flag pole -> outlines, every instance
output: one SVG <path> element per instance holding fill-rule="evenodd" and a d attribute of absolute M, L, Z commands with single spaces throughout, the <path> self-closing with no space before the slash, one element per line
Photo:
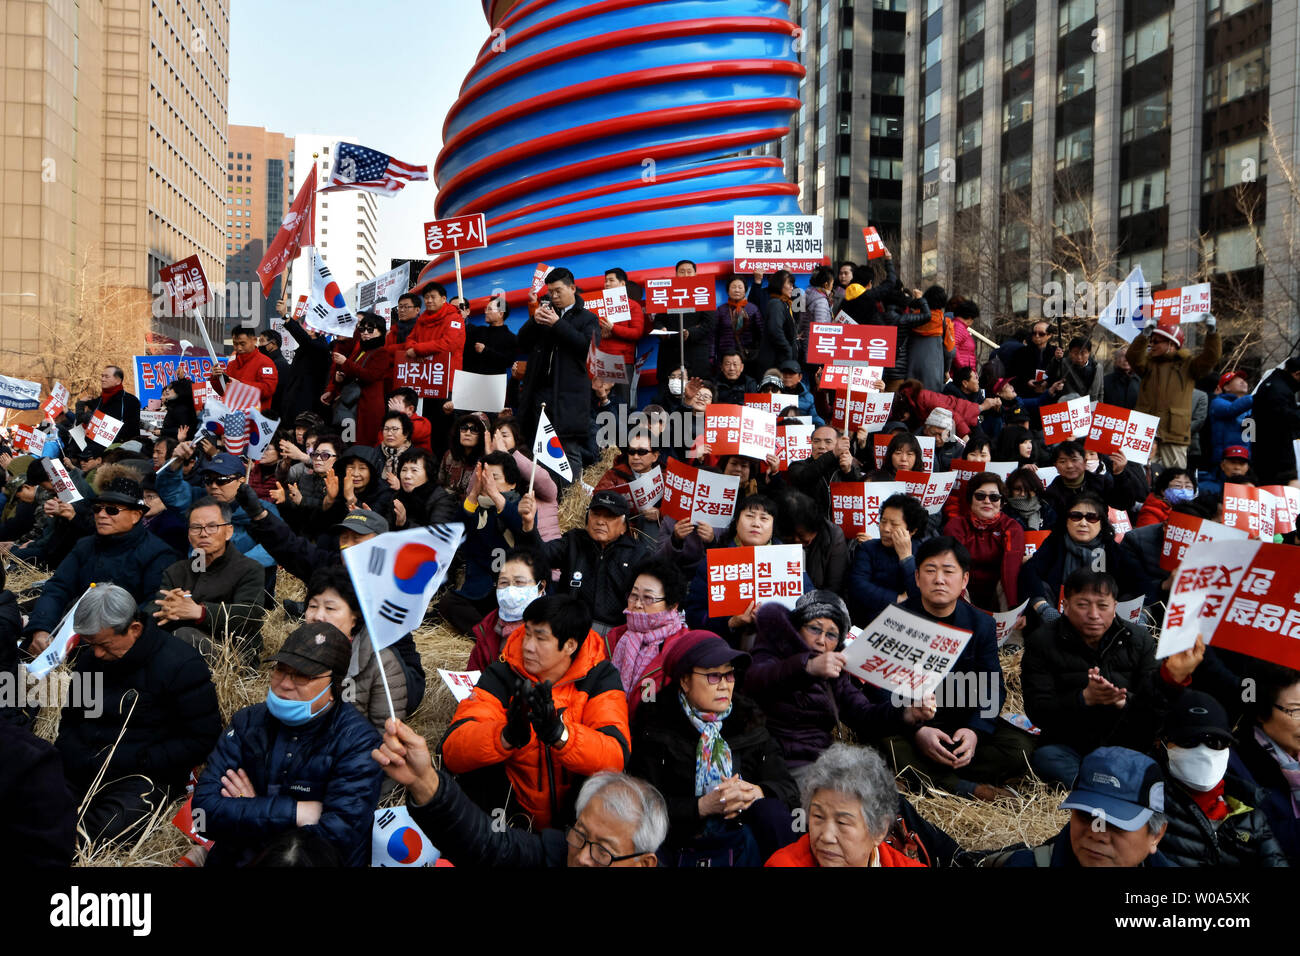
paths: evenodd
<path fill-rule="evenodd" d="M 536 459 L 536 450 L 538 442 L 538 437 L 537 433 L 541 428 L 541 415 L 544 415 L 546 403 L 542 402 L 540 406 L 540 413 L 538 422 L 535 432 L 533 451 L 533 467 L 530 473 L 528 494 L 532 494 L 534 489 L 534 482 L 537 469 L 541 465 Z"/>
<path fill-rule="evenodd" d="M 368 634 L 376 661 L 377 668 L 380 674 L 385 696 L 392 719 L 397 722 L 397 718 L 389 684 L 381 657 L 381 648 L 378 647 L 373 631 L 367 628 Z"/>
<path fill-rule="evenodd" d="M 844 437 L 847 441 L 850 436 L 852 400 L 853 391 L 850 384 L 849 388 L 846 394 L 846 403 L 845 420 Z"/>
<path fill-rule="evenodd" d="M 681 366 L 683 373 L 683 397 L 685 394 L 685 386 L 688 375 L 686 368 L 684 349 L 685 338 L 684 321 L 684 313 L 679 312 L 679 325 L 680 335 L 679 340 L 680 344 Z"/>
<path fill-rule="evenodd" d="M 456 277 L 457 293 L 458 298 L 464 301 L 460 256 L 458 250 L 453 250 Z"/>

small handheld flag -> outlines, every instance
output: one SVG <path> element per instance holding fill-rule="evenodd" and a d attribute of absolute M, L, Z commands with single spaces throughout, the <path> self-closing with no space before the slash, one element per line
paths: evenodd
<path fill-rule="evenodd" d="M 572 468 L 554 428 L 547 417 L 544 404 L 540 411 L 533 451 L 534 461 L 547 467 L 570 483 L 574 480 Z"/>

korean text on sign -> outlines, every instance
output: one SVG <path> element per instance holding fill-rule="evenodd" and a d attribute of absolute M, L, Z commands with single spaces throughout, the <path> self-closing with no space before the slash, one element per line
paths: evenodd
<path fill-rule="evenodd" d="M 847 669 L 856 676 L 905 700 L 919 700 L 935 691 L 944 678 L 952 669 L 971 638 L 971 632 L 930 621 L 896 606 L 890 606 L 880 613 L 846 651 Z"/>
<path fill-rule="evenodd" d="M 892 326 L 829 324 L 813 323 L 809 328 L 807 360 L 810 364 L 855 364 L 888 367 L 895 363 L 896 357 L 897 328 Z"/>
<path fill-rule="evenodd" d="M 1085 447 L 1105 456 L 1121 450 L 1129 461 L 1144 465 L 1149 462 L 1159 424 L 1159 417 L 1101 403 L 1094 409 Z"/>
<path fill-rule="evenodd" d="M 487 246 L 484 215 L 482 213 L 427 222 L 424 226 L 424 235 L 427 252 L 431 255 L 443 254 L 481 248 Z"/>
<path fill-rule="evenodd" d="M 809 273 L 826 259 L 822 216 L 734 216 L 733 221 L 733 268 L 739 275 L 757 271 L 774 272 L 782 269 L 797 273 Z"/>
<path fill-rule="evenodd" d="M 715 617 L 745 613 L 751 602 L 763 603 L 773 601 L 791 608 L 803 590 L 803 548 L 798 545 L 769 545 L 771 546 L 713 548 L 706 551 L 708 596 L 708 616 Z"/>
<path fill-rule="evenodd" d="M 397 387 L 412 387 L 421 398 L 446 398 L 449 393 L 449 355 L 439 354 L 432 357 L 417 361 L 400 361 L 395 364 L 394 380 Z"/>
<path fill-rule="evenodd" d="M 645 282 L 646 314 L 685 313 L 715 310 L 715 295 L 712 279 L 705 277 L 677 277 L 670 279 L 652 279 Z"/>
<path fill-rule="evenodd" d="M 209 302 L 211 298 L 211 291 L 198 255 L 192 255 L 173 264 L 160 268 L 159 273 L 160 280 L 168 286 L 172 301 L 173 311 L 176 315 L 197 309 Z"/>

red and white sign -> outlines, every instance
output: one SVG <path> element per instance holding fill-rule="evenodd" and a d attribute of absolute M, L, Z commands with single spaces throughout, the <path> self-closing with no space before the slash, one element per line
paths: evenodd
<path fill-rule="evenodd" d="M 858 365 L 848 366 L 827 365 L 823 367 L 820 373 L 820 389 L 835 391 L 839 393 L 877 391 L 882 390 L 884 386 L 883 377 L 883 367 Z"/>
<path fill-rule="evenodd" d="M 214 841 L 207 839 L 200 835 L 193 818 L 192 807 L 193 794 L 191 793 L 171 821 L 185 836 L 195 843 L 208 849 L 214 845 Z"/>
<path fill-rule="evenodd" d="M 951 471 L 938 474 L 905 470 L 897 472 L 896 478 L 907 486 L 907 493 L 921 502 L 929 514 L 938 514 L 948 500 L 958 480 L 958 475 Z"/>
<path fill-rule="evenodd" d="M 1028 604 L 1027 600 L 1016 608 L 1003 612 L 988 612 L 994 620 L 998 647 L 1001 648 L 1014 630 L 1016 623 L 1023 614 Z"/>
<path fill-rule="evenodd" d="M 602 290 L 601 299 L 592 301 L 593 311 L 597 312 L 598 318 L 603 319 L 611 323 L 630 321 L 631 315 L 630 306 L 627 291 L 625 286 Z"/>
<path fill-rule="evenodd" d="M 886 482 L 832 482 L 830 486 L 833 522 L 841 528 L 847 541 L 865 533 L 871 539 L 879 538 L 880 510 L 883 502 L 895 494 L 907 494 L 907 485 L 901 481 Z"/>
<path fill-rule="evenodd" d="M 304 294 L 299 296 L 291 316 L 296 320 L 302 320 L 306 313 L 309 296 Z"/>
<path fill-rule="evenodd" d="M 1300 668 L 1300 570 L 1293 546 L 1249 541 L 1193 543 L 1176 573 L 1165 613 L 1156 657 L 1164 658 L 1193 646 L 1198 633 L 1214 646 L 1266 660 L 1291 668 Z"/>
<path fill-rule="evenodd" d="M 481 671 L 474 671 L 456 672 L 437 668 L 439 675 L 458 703 L 462 702 L 470 697 L 481 675 Z"/>
<path fill-rule="evenodd" d="M 863 228 L 863 234 L 866 247 L 868 261 L 878 258 L 886 256 L 888 253 L 886 246 L 875 227 L 868 226 Z"/>
<path fill-rule="evenodd" d="M 943 679 L 952 669 L 972 636 L 970 631 L 937 623 L 895 606 L 889 606 L 879 614 L 845 652 L 847 670 L 867 682 L 905 700 L 919 701 L 926 695 L 934 693 Z"/>
<path fill-rule="evenodd" d="M 1090 429 L 1085 444 L 1086 449 L 1095 451 L 1101 456 L 1107 456 L 1122 449 L 1129 462 L 1145 465 L 1149 462 L 1159 424 L 1159 417 L 1101 403 L 1093 411 Z"/>
<path fill-rule="evenodd" d="M 1089 433 L 1091 421 L 1090 403 L 1088 397 L 1082 396 L 1068 401 L 1045 406 L 1040 409 L 1045 445 L 1054 445 L 1071 439 L 1084 437 Z"/>
<path fill-rule="evenodd" d="M 82 500 L 82 496 L 75 486 L 61 461 L 57 458 L 48 458 L 43 460 L 46 472 L 54 486 L 58 499 L 62 502 L 70 504 Z"/>
<path fill-rule="evenodd" d="M 449 353 L 439 353 L 421 360 L 399 361 L 394 365 L 394 382 L 397 387 L 408 387 L 414 389 L 420 398 L 446 398 L 449 394 L 450 379 L 449 370 Z"/>
<path fill-rule="evenodd" d="M 628 382 L 628 364 L 625 358 L 619 355 L 605 352 L 598 349 L 593 341 L 589 348 L 587 363 L 588 374 L 592 380 L 601 379 L 618 383 Z"/>
<path fill-rule="evenodd" d="M 50 394 L 41 406 L 43 413 L 51 419 L 55 419 L 66 410 L 70 396 L 66 387 L 60 382 L 56 381 L 50 390 Z"/>
<path fill-rule="evenodd" d="M 160 268 L 159 272 L 160 280 L 168 286 L 174 315 L 180 315 L 199 308 L 211 301 L 211 291 L 198 255 L 192 255 L 173 264 Z"/>
<path fill-rule="evenodd" d="M 814 427 L 810 425 L 795 424 L 797 425 L 777 425 L 777 445 L 775 454 L 778 461 L 778 471 L 787 471 L 791 463 L 812 458 L 811 438 Z"/>
<path fill-rule="evenodd" d="M 764 460 L 776 451 L 776 415 L 770 412 L 738 405 L 716 404 L 705 408 L 704 439 L 714 456 L 739 455 Z"/>
<path fill-rule="evenodd" d="M 728 616 L 745 613 L 751 603 L 777 602 L 791 609 L 803 592 L 804 552 L 801 545 L 767 545 L 769 546 L 711 548 L 706 551 L 708 589 L 708 617 Z"/>
<path fill-rule="evenodd" d="M 878 433 L 888 421 L 892 409 L 893 393 L 879 392 L 848 392 L 834 395 L 830 425 L 842 431 L 846 428 L 853 432 L 864 430 L 869 433 Z M 846 426 L 846 414 L 849 420 Z"/>
<path fill-rule="evenodd" d="M 661 514 L 676 521 L 689 519 L 693 525 L 703 522 L 715 528 L 724 528 L 730 523 L 738 499 L 739 477 L 717 474 L 685 464 L 674 458 L 668 458 L 664 477 L 661 508 Z"/>
<path fill-rule="evenodd" d="M 537 264 L 532 280 L 531 289 L 532 293 L 539 294 L 546 284 L 545 279 L 546 275 L 551 271 L 551 267 L 544 264 Z"/>
<path fill-rule="evenodd" d="M 121 420 L 105 415 L 102 410 L 97 410 L 92 416 L 85 430 L 86 440 L 106 446 L 112 443 L 114 439 L 124 424 Z"/>
<path fill-rule="evenodd" d="M 487 244 L 484 213 L 468 215 L 424 223 L 424 236 L 427 254 L 434 255 L 484 248 Z"/>
<path fill-rule="evenodd" d="M 810 327 L 808 342 L 807 358 L 808 364 L 853 364 L 889 367 L 895 363 L 896 357 L 897 328 L 893 326 L 829 324 L 814 323 Z"/>
<path fill-rule="evenodd" d="M 664 488 L 664 481 L 661 469 L 657 466 L 629 482 L 625 482 L 612 486 L 610 490 L 627 498 L 631 504 L 633 511 L 639 513 L 653 507 L 662 499 Z"/>
<path fill-rule="evenodd" d="M 1159 565 L 1164 571 L 1174 571 L 1184 559 L 1187 551 L 1195 543 L 1213 541 L 1234 541 L 1247 539 L 1248 535 L 1246 531 L 1231 527 L 1194 516 L 1173 512 L 1166 522 Z"/>
<path fill-rule="evenodd" d="M 1194 285 L 1170 289 L 1152 293 L 1151 309 L 1153 322 L 1178 322 L 1183 324 L 1202 321 L 1210 313 L 1211 303 L 1211 283 L 1202 283 Z"/>
<path fill-rule="evenodd" d="M 798 405 L 798 397 L 794 395 L 762 392 L 763 393 L 745 393 L 743 406 L 769 412 L 777 416 L 785 408 Z"/>
<path fill-rule="evenodd" d="M 13 427 L 10 437 L 10 443 L 16 451 L 33 453 L 38 456 L 44 445 L 44 436 L 29 425 L 20 424 Z"/>
<path fill-rule="evenodd" d="M 712 278 L 695 276 L 697 277 L 679 277 L 647 280 L 644 284 L 647 314 L 685 314 L 702 311 L 714 311 L 716 298 Z"/>
<path fill-rule="evenodd" d="M 1025 559 L 1026 561 L 1033 556 L 1051 534 L 1051 530 L 1042 530 L 1038 531 L 1025 531 Z"/>
<path fill-rule="evenodd" d="M 760 270 L 769 273 L 784 270 L 794 273 L 809 273 L 825 261 L 823 216 L 767 216 L 742 215 L 733 217 L 733 269 L 738 274 L 749 274 Z"/>
<path fill-rule="evenodd" d="M 1120 542 L 1126 534 L 1132 530 L 1131 518 L 1128 512 L 1111 507 L 1108 510 L 1108 515 L 1111 526 L 1115 533 L 1115 542 Z"/>
<path fill-rule="evenodd" d="M 970 479 L 977 475 L 988 471 L 988 463 L 961 459 L 955 459 L 950 462 L 950 470 L 958 475 L 958 479 L 953 492 L 962 492 Z"/>
<path fill-rule="evenodd" d="M 1271 485 L 1260 488 L 1274 496 L 1275 516 L 1275 532 L 1283 535 L 1288 534 L 1295 530 L 1300 519 L 1300 488 L 1288 486 Z"/>
<path fill-rule="evenodd" d="M 1271 542 L 1274 536 L 1275 516 L 1275 499 L 1271 493 L 1255 486 L 1231 483 L 1226 483 L 1223 488 L 1223 523 L 1226 527 L 1246 532 L 1249 537 Z"/>

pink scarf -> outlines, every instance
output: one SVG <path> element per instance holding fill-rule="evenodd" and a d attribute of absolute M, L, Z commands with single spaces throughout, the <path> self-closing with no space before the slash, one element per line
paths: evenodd
<path fill-rule="evenodd" d="M 627 629 L 623 637 L 615 647 L 611 661 L 619 672 L 625 690 L 629 697 L 640 692 L 636 683 L 659 652 L 665 640 L 685 628 L 684 611 L 668 610 L 654 613 L 626 610 Z"/>

